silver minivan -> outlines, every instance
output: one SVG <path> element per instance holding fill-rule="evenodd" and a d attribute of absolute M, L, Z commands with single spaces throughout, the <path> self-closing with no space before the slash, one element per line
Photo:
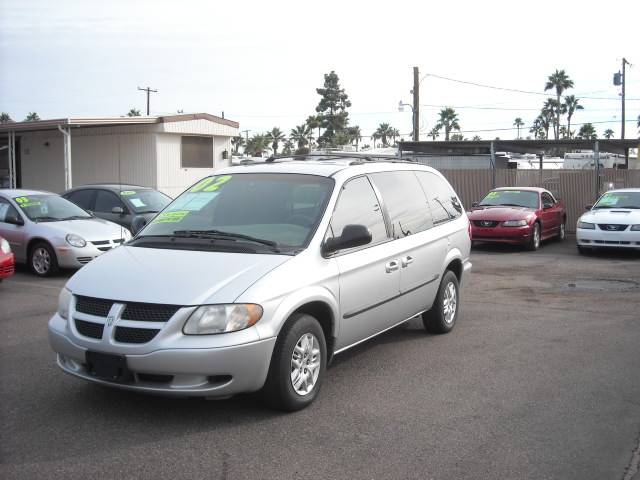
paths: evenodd
<path fill-rule="evenodd" d="M 470 267 L 470 226 L 460 199 L 442 175 L 430 168 L 412 162 L 366 161 L 355 158 L 327 158 L 320 160 L 288 160 L 226 168 L 188 188 L 128 243 L 99 257 L 69 279 L 59 298 L 59 310 L 49 321 L 49 338 L 60 368 L 69 374 L 103 385 L 162 395 L 220 397 L 261 390 L 270 406 L 291 411 L 306 407 L 318 395 L 328 362 L 335 355 L 421 314 L 427 332 L 446 333 L 453 329 L 460 307 L 460 284 Z"/>

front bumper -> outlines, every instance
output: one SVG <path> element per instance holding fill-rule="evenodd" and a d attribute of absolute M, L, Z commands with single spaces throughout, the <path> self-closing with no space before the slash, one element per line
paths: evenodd
<path fill-rule="evenodd" d="M 117 388 L 167 396 L 189 396 L 226 397 L 239 393 L 257 391 L 263 386 L 267 375 L 276 338 L 269 338 L 236 345 L 220 346 L 213 348 L 164 348 L 142 353 L 126 353 L 127 349 L 119 348 L 97 343 L 93 346 L 74 336 L 66 324 L 66 320 L 55 314 L 49 322 L 49 339 L 51 347 L 57 354 L 57 364 L 65 372 L 88 381 Z M 111 381 L 95 377 L 88 371 L 85 354 L 88 350 L 125 356 L 131 375 L 126 381 Z M 181 345 L 178 339 L 175 345 Z"/>
<path fill-rule="evenodd" d="M 519 227 L 505 227 L 500 224 L 494 227 L 480 227 L 472 224 L 471 230 L 472 240 L 474 241 L 513 244 L 522 244 L 528 242 L 532 234 L 532 229 L 530 225 Z"/>
<path fill-rule="evenodd" d="M 4 254 L 0 252 L 0 279 L 9 278 L 14 272 L 15 268 L 14 253 Z"/>
<path fill-rule="evenodd" d="M 81 248 L 71 246 L 65 243 L 64 245 L 54 247 L 57 257 L 58 265 L 63 268 L 73 268 L 77 269 L 88 263 L 98 256 L 112 249 L 117 247 L 117 245 L 100 246 L 100 247 L 94 245 L 88 241 L 86 246 Z M 109 248 L 106 250 L 101 250 L 100 248 Z"/>
<path fill-rule="evenodd" d="M 576 237 L 577 245 L 584 247 L 631 248 L 640 248 L 640 231 L 631 231 L 629 226 L 626 231 L 614 232 L 600 230 L 596 225 L 596 229 L 586 229 L 576 228 Z"/>

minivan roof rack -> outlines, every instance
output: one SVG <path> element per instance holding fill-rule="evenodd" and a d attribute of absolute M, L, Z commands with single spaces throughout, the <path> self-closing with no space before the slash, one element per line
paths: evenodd
<path fill-rule="evenodd" d="M 354 153 L 340 152 L 333 152 L 331 153 L 316 153 L 300 154 L 277 156 L 272 156 L 266 159 L 264 163 L 271 163 L 287 161 L 305 161 L 309 160 L 318 161 L 327 161 L 352 158 L 355 160 L 348 165 L 357 165 L 372 162 L 409 163 L 416 163 L 415 161 L 403 159 L 394 155 L 374 155 L 358 152 Z"/>

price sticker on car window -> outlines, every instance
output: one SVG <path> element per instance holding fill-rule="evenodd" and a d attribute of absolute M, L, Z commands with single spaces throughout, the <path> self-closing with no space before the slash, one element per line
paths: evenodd
<path fill-rule="evenodd" d="M 226 176 L 214 177 L 210 177 L 203 180 L 194 186 L 190 191 L 191 193 L 206 192 L 214 192 L 218 190 L 221 186 L 227 182 L 232 179 L 232 175 L 224 175 Z"/>
<path fill-rule="evenodd" d="M 499 193 L 497 192 L 489 192 L 486 198 L 491 199 L 497 198 L 499 197 Z"/>
<path fill-rule="evenodd" d="M 39 206 L 42 204 L 40 201 L 26 197 L 16 197 L 14 199 L 18 205 L 22 208 L 26 208 L 30 207 Z"/>
<path fill-rule="evenodd" d="M 136 193 L 136 191 L 132 191 L 128 190 L 126 191 L 121 191 L 120 194 L 122 196 L 128 196 L 135 195 Z"/>
<path fill-rule="evenodd" d="M 152 223 L 178 223 L 182 221 L 186 217 L 187 217 L 190 212 L 186 210 L 176 210 L 178 211 L 164 212 L 160 213 L 159 215 L 155 217 Z"/>

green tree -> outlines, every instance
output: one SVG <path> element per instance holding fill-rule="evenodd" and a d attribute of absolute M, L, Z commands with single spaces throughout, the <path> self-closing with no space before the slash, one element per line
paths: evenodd
<path fill-rule="evenodd" d="M 439 136 L 439 129 L 435 127 L 431 129 L 427 135 L 431 137 L 434 142 Z"/>
<path fill-rule="evenodd" d="M 483 139 L 478 135 L 474 135 L 476 136 L 473 136 L 472 140 L 475 141 L 480 141 Z"/>
<path fill-rule="evenodd" d="M 235 154 L 238 154 L 240 148 L 244 146 L 245 146 L 245 141 L 244 137 L 240 136 L 236 136 L 231 139 L 231 143 Z"/>
<path fill-rule="evenodd" d="M 335 138 L 337 133 L 344 132 L 348 124 L 348 114 L 347 110 L 351 105 L 347 95 L 344 90 L 340 87 L 339 78 L 334 70 L 329 73 L 324 75 L 324 87 L 316 89 L 321 98 L 316 110 L 319 115 L 321 127 L 324 128 L 324 132 L 317 142 L 322 145 L 332 146 L 336 145 Z"/>
<path fill-rule="evenodd" d="M 579 105 L 579 100 L 573 95 L 569 95 L 565 97 L 565 102 L 564 104 L 566 109 L 567 119 L 567 130 L 569 138 L 572 138 L 573 134 L 571 130 L 571 119 L 575 113 L 579 110 L 583 110 L 585 108 L 581 105 Z"/>
<path fill-rule="evenodd" d="M 604 138 L 607 139 L 611 139 L 614 135 L 614 131 L 611 129 L 606 129 L 603 134 Z"/>
<path fill-rule="evenodd" d="M 444 128 L 445 134 L 445 141 L 450 141 L 450 134 L 452 130 L 460 131 L 459 120 L 457 114 L 453 108 L 448 107 L 441 110 L 439 114 L 439 118 L 435 127 L 438 131 Z"/>
<path fill-rule="evenodd" d="M 283 154 L 286 155 L 291 155 L 294 145 L 293 141 L 290 139 L 286 139 L 283 145 Z"/>
<path fill-rule="evenodd" d="M 578 133 L 577 138 L 584 139 L 588 139 L 593 140 L 597 139 L 597 135 L 596 131 L 594 127 L 591 123 L 585 123 L 580 128 Z"/>
<path fill-rule="evenodd" d="M 389 146 L 388 138 L 392 137 L 395 132 L 393 128 L 387 123 L 381 123 L 377 129 L 373 134 L 373 138 L 382 140 L 382 146 L 385 147 Z"/>
<path fill-rule="evenodd" d="M 13 122 L 13 121 L 8 113 L 4 112 L 0 113 L 0 123 L 4 124 L 5 123 L 9 123 Z"/>
<path fill-rule="evenodd" d="M 464 137 L 464 135 L 459 133 L 456 133 L 451 135 L 450 141 L 462 141 L 466 140 Z"/>
<path fill-rule="evenodd" d="M 555 106 L 556 114 L 556 118 L 554 124 L 554 135 L 557 140 L 559 136 L 560 117 L 563 110 L 563 105 L 560 100 L 561 95 L 565 90 L 573 87 L 574 83 L 568 76 L 564 70 L 557 70 L 549 76 L 545 85 L 545 91 L 555 89 L 556 95 L 556 102 Z"/>
<path fill-rule="evenodd" d="M 139 110 L 134 108 L 131 108 L 129 112 L 127 114 L 128 117 L 134 117 L 141 116 L 141 114 Z"/>
<path fill-rule="evenodd" d="M 541 125 L 544 130 L 545 134 L 545 139 L 549 137 L 549 129 L 553 124 L 554 128 L 554 135 L 555 133 L 555 124 L 556 100 L 552 98 L 548 98 L 542 107 L 540 116 L 541 120 Z"/>
<path fill-rule="evenodd" d="M 568 136 L 568 132 L 567 128 L 563 125 L 561 127 L 560 125 L 559 134 L 560 138 L 565 139 L 565 138 L 569 138 Z"/>
<path fill-rule="evenodd" d="M 352 126 L 347 129 L 351 140 L 349 141 L 357 143 L 356 144 L 356 151 L 358 151 L 359 147 L 359 143 L 362 139 L 361 130 L 359 126 Z"/>
<path fill-rule="evenodd" d="M 246 144 L 245 148 L 245 152 L 250 156 L 262 156 L 262 154 L 268 147 L 268 141 L 265 135 L 259 134 L 255 134 L 250 138 Z"/>
<path fill-rule="evenodd" d="M 308 124 L 301 124 L 292 129 L 290 135 L 291 140 L 297 143 L 297 150 L 299 151 L 307 146 L 312 129 L 310 128 Z"/>
<path fill-rule="evenodd" d="M 520 139 L 520 128 L 525 125 L 524 124 L 523 120 L 519 117 L 518 116 L 515 120 L 513 125 L 516 126 L 517 130 L 517 139 Z"/>
<path fill-rule="evenodd" d="M 285 140 L 285 136 L 283 132 L 278 128 L 274 127 L 271 131 L 267 132 L 265 136 L 266 140 L 271 143 L 271 146 L 273 150 L 273 154 L 277 156 L 278 146 L 279 148 L 279 143 Z"/>
<path fill-rule="evenodd" d="M 309 128 L 311 132 L 315 129 L 317 128 L 318 129 L 318 133 L 317 138 L 319 139 L 321 135 L 321 121 L 318 115 L 310 115 L 306 120 L 306 124 Z"/>
<path fill-rule="evenodd" d="M 25 121 L 36 121 L 40 120 L 40 119 L 39 115 L 35 112 L 29 112 L 25 118 Z"/>

